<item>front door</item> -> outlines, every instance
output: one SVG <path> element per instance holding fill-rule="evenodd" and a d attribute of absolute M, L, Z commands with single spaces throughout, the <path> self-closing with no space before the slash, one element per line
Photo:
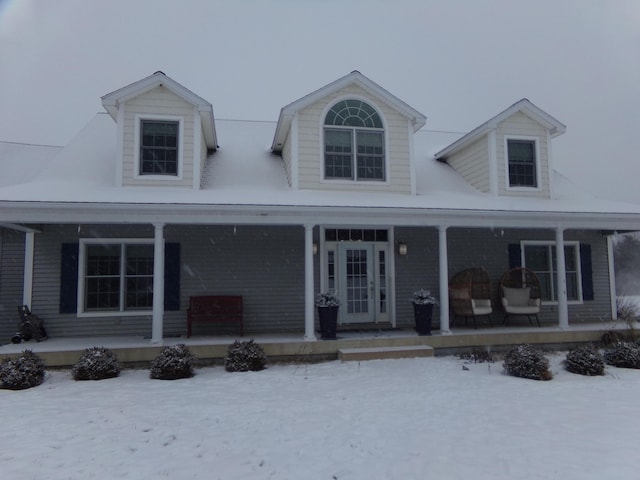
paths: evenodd
<path fill-rule="evenodd" d="M 337 244 L 337 290 L 341 299 L 340 316 L 340 324 L 388 321 L 387 308 L 386 248 L 380 244 L 360 242 L 345 242 Z"/>

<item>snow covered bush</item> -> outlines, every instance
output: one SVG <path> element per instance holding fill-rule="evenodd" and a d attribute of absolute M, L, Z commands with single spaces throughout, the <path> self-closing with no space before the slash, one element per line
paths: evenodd
<path fill-rule="evenodd" d="M 72 375 L 75 380 L 98 380 L 117 377 L 120 372 L 120 367 L 115 353 L 108 349 L 103 347 L 94 347 L 85 350 L 76 364 L 72 367 Z"/>
<path fill-rule="evenodd" d="M 640 347 L 637 343 L 625 342 L 619 342 L 604 351 L 604 361 L 608 364 L 616 367 L 627 368 L 640 369 Z"/>
<path fill-rule="evenodd" d="M 254 340 L 251 340 L 242 342 L 236 341 L 228 348 L 227 356 L 225 358 L 225 369 L 229 372 L 236 372 L 257 371 L 262 370 L 266 367 L 267 359 L 264 351 L 261 346 L 255 343 Z"/>
<path fill-rule="evenodd" d="M 495 355 L 489 350 L 476 347 L 469 353 L 464 353 L 459 356 L 463 360 L 474 363 L 494 363 L 496 360 Z"/>
<path fill-rule="evenodd" d="M 603 357 L 599 351 L 592 346 L 582 346 L 568 352 L 564 364 L 566 370 L 573 373 L 589 376 L 593 376 L 604 375 L 605 366 Z"/>
<path fill-rule="evenodd" d="M 153 361 L 151 365 L 150 378 L 155 379 L 171 380 L 191 377 L 194 375 L 193 366 L 196 359 L 184 344 L 164 347 L 159 354 Z"/>
<path fill-rule="evenodd" d="M 26 389 L 40 385 L 44 381 L 45 371 L 45 365 L 42 359 L 30 350 L 25 350 L 21 355 L 14 359 L 5 359 L 0 366 L 0 388 L 15 390 L 19 390 Z"/>
<path fill-rule="evenodd" d="M 507 374 L 518 377 L 539 380 L 551 380 L 553 376 L 549 368 L 549 361 L 540 350 L 527 344 L 522 344 L 511 349 L 505 354 L 503 366 Z"/>

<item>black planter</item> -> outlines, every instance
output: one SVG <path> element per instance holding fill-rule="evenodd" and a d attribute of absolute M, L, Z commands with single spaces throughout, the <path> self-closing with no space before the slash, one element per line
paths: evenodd
<path fill-rule="evenodd" d="M 326 307 L 318 307 L 318 311 L 320 327 L 321 337 L 324 340 L 335 340 L 336 336 L 338 311 L 339 306 L 330 306 Z"/>
<path fill-rule="evenodd" d="M 422 336 L 427 335 L 431 335 L 431 324 L 434 304 L 419 304 L 413 303 L 416 329 L 417 333 Z"/>

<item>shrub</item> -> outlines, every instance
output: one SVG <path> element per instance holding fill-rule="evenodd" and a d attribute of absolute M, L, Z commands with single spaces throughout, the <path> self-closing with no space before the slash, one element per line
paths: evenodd
<path fill-rule="evenodd" d="M 624 342 L 626 339 L 626 335 L 623 331 L 611 330 L 607 330 L 601 337 L 602 344 L 606 347 L 610 347 L 615 345 L 620 342 Z"/>
<path fill-rule="evenodd" d="M 608 364 L 616 367 L 627 368 L 640 369 L 640 348 L 637 343 L 625 342 L 619 342 L 606 350 L 604 354 L 604 361 Z"/>
<path fill-rule="evenodd" d="M 539 380 L 550 380 L 554 377 L 549 369 L 549 362 L 540 349 L 535 348 L 530 345 L 525 344 L 514 347 L 505 354 L 503 366 L 507 374 L 518 377 Z"/>
<path fill-rule="evenodd" d="M 236 341 L 228 348 L 227 355 L 225 359 L 225 369 L 229 372 L 233 372 L 258 371 L 266 368 L 267 359 L 264 351 L 260 345 L 257 344 L 252 340 L 242 342 Z"/>
<path fill-rule="evenodd" d="M 573 373 L 589 376 L 593 376 L 604 375 L 604 370 L 605 366 L 603 357 L 599 351 L 592 346 L 583 346 L 570 351 L 567 355 L 564 364 L 566 370 Z"/>
<path fill-rule="evenodd" d="M 164 347 L 159 354 L 153 361 L 151 365 L 150 378 L 157 379 L 171 380 L 191 377 L 194 375 L 193 366 L 196 359 L 184 344 Z"/>
<path fill-rule="evenodd" d="M 14 359 L 5 359 L 0 366 L 0 387 L 13 390 L 20 390 L 30 388 L 39 385 L 44 381 L 45 371 L 45 365 L 42 359 L 30 350 L 25 350 L 20 356 Z"/>
<path fill-rule="evenodd" d="M 103 347 L 94 347 L 85 350 L 76 364 L 72 367 L 72 375 L 75 380 L 98 380 L 117 377 L 120 372 L 120 367 L 115 353 L 108 349 Z"/>

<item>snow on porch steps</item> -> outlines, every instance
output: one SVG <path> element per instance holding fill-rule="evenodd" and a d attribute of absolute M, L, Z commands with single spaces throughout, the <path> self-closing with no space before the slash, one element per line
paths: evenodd
<path fill-rule="evenodd" d="M 434 351 L 433 347 L 422 345 L 416 345 L 414 346 L 390 346 L 378 347 L 356 348 L 343 348 L 338 350 L 338 358 L 343 361 L 358 361 L 380 359 L 394 359 L 403 358 L 430 357 L 434 356 Z"/>

